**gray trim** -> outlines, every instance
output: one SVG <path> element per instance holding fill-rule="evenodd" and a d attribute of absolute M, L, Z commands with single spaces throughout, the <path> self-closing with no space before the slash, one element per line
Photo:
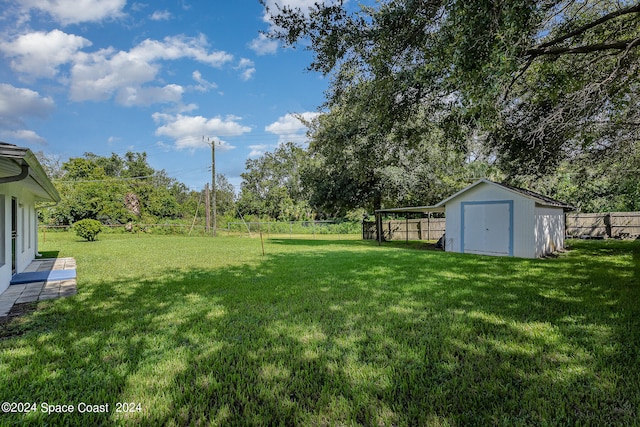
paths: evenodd
<path fill-rule="evenodd" d="M 15 146 L 17 145 L 10 144 L 0 141 L 0 157 L 12 158 L 17 159 L 23 159 L 29 150 L 26 148 Z"/>

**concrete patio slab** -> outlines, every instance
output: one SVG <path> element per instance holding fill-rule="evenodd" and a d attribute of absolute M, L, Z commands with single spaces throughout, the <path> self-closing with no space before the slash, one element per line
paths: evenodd
<path fill-rule="evenodd" d="M 52 299 L 74 295 L 77 293 L 76 283 L 76 279 L 64 279 L 66 280 L 44 281 L 11 285 L 0 295 L 0 321 L 8 316 L 14 304 L 26 303 Z M 76 268 L 76 262 L 74 258 L 58 258 L 56 259 L 46 259 L 34 260 L 25 270 L 25 272 L 38 272 L 54 270 L 71 270 Z"/>

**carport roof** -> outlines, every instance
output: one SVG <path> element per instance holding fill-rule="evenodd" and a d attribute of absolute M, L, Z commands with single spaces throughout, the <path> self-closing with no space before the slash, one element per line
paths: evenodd
<path fill-rule="evenodd" d="M 445 212 L 445 206 L 432 205 L 434 206 L 423 206 L 409 207 L 393 208 L 376 210 L 375 213 L 422 213 L 441 212 Z"/>

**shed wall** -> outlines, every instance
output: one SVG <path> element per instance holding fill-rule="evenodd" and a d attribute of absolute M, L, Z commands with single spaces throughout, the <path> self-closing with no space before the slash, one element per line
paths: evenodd
<path fill-rule="evenodd" d="M 446 203 L 446 250 L 452 252 L 464 252 L 462 245 L 462 211 L 462 203 L 494 202 L 507 201 L 511 202 L 512 230 L 507 230 L 511 235 L 513 257 L 533 258 L 536 256 L 534 234 L 533 230 L 535 218 L 534 219 L 535 201 L 503 188 L 485 183 L 481 183 Z M 473 219 L 465 217 L 465 227 L 481 226 L 473 223 Z"/>
<path fill-rule="evenodd" d="M 565 217 L 563 208 L 557 208 L 536 206 L 535 211 L 535 257 L 541 257 L 564 248 L 565 226 Z"/>

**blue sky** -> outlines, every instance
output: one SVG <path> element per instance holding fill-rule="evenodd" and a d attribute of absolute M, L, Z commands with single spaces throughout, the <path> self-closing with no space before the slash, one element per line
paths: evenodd
<path fill-rule="evenodd" d="M 146 152 L 151 165 L 199 191 L 210 179 L 210 150 L 202 138 L 218 141 L 216 169 L 238 187 L 246 159 L 274 149 L 278 143 L 289 140 L 304 143 L 305 128 L 294 116 L 313 117 L 324 100 L 327 79 L 306 69 L 313 57 L 303 49 L 285 49 L 259 35 L 270 26 L 264 7 L 256 0 L 219 1 L 203 0 L 131 1 L 123 0 L 0 0 L 0 140 L 59 157 L 62 161 L 89 152 L 107 156 L 114 152 L 121 155 L 128 151 Z M 289 4 L 306 7 L 315 0 L 285 0 Z"/>

